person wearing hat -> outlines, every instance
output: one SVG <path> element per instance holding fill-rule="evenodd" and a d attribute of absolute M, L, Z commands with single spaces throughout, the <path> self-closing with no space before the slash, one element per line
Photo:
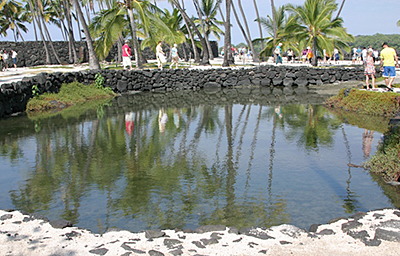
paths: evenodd
<path fill-rule="evenodd" d="M 125 70 L 128 66 L 130 70 L 131 68 L 132 70 L 131 59 L 131 50 L 129 46 L 129 40 L 125 40 L 125 43 L 122 48 L 123 54 L 122 53 L 123 59 L 123 67 Z"/>
<path fill-rule="evenodd" d="M 176 68 L 178 68 L 179 55 L 178 54 L 177 44 L 174 44 L 173 48 L 171 50 L 172 62 L 170 66 L 170 69 L 172 69 L 174 64 L 176 64 Z"/>
<path fill-rule="evenodd" d="M 399 67 L 398 60 L 398 58 L 395 50 L 389 46 L 387 42 L 384 42 L 382 45 L 383 49 L 380 54 L 381 62 L 380 67 L 381 65 L 381 70 L 383 71 L 382 75 L 385 79 L 386 87 L 387 85 L 388 90 L 392 91 L 392 84 L 396 75 L 396 72 L 395 67 Z"/>

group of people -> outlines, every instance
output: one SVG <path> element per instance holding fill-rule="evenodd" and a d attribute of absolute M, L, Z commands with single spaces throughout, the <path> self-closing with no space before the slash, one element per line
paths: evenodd
<path fill-rule="evenodd" d="M 392 85 L 396 75 L 396 70 L 399 66 L 398 59 L 395 49 L 389 46 L 387 42 L 382 43 L 383 50 L 380 53 L 380 67 L 382 71 L 382 77 L 384 77 L 386 86 L 389 91 L 392 91 Z M 375 63 L 376 57 L 374 57 L 374 51 L 372 48 L 367 50 L 367 55 L 363 60 L 365 68 L 366 84 L 367 90 L 370 90 L 369 83 L 369 77 L 371 77 L 372 87 L 373 90 L 376 89 L 375 84 L 375 74 L 376 72 L 375 67 Z"/>
<path fill-rule="evenodd" d="M 0 55 L 0 69 L 1 71 L 5 71 L 12 67 L 17 68 L 17 52 L 13 50 L 10 50 L 11 55 L 12 65 L 10 61 L 10 56 L 7 50 L 3 50 Z"/>
<path fill-rule="evenodd" d="M 372 56 L 374 60 L 374 62 L 378 61 L 379 56 L 379 52 L 377 49 L 373 49 L 370 45 L 367 50 L 366 46 L 365 48 L 364 46 L 362 50 L 361 47 L 354 47 L 352 50 L 352 63 L 355 64 L 359 64 L 364 63 L 366 59 L 369 52 L 372 52 Z"/>
<path fill-rule="evenodd" d="M 131 58 L 131 49 L 129 46 L 129 40 L 125 40 L 125 43 L 122 48 L 123 65 L 124 69 L 132 69 Z M 159 41 L 156 47 L 156 51 L 157 65 L 159 69 L 163 69 L 163 66 L 166 61 L 166 57 L 164 52 L 162 48 L 162 41 Z M 178 45 L 176 44 L 175 43 L 171 49 L 171 61 L 170 68 L 171 70 L 175 64 L 177 69 L 178 67 L 178 63 L 180 58 L 178 52 Z"/>

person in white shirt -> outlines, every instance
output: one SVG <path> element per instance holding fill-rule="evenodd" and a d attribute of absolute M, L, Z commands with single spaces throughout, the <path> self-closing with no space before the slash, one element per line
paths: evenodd
<path fill-rule="evenodd" d="M 5 66 L 5 70 L 8 70 L 9 56 L 6 50 L 5 49 L 2 55 Z"/>
<path fill-rule="evenodd" d="M 15 70 L 17 67 L 17 55 L 18 55 L 16 51 L 12 50 L 11 51 L 11 56 Z"/>

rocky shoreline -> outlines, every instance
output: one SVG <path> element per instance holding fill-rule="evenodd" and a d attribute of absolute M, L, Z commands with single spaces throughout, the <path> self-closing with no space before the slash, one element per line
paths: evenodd
<path fill-rule="evenodd" d="M 213 226 L 203 226 L 193 230 L 149 230 L 137 233 L 121 230 L 110 230 L 103 234 L 96 234 L 84 229 L 73 227 L 66 221 L 49 221 L 43 217 L 26 214 L 12 210 L 0 210 L 0 254 L 8 256 L 15 255 L 119 255 L 123 256 L 134 255 L 149 255 L 153 256 L 170 255 L 313 255 L 398 255 L 397 251 L 400 244 L 400 210 L 394 209 L 383 209 L 366 212 L 360 212 L 348 218 L 338 218 L 322 225 L 318 224 L 312 225 L 308 231 L 286 224 L 269 228 L 252 228 L 240 230 L 219 225 Z"/>

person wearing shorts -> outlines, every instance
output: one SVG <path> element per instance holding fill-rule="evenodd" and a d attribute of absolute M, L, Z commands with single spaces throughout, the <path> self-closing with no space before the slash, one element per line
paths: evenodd
<path fill-rule="evenodd" d="M 122 48 L 123 54 L 122 53 L 123 61 L 123 67 L 125 70 L 128 66 L 129 69 L 132 69 L 131 60 L 131 50 L 129 46 L 129 40 L 125 40 L 125 43 Z"/>
<path fill-rule="evenodd" d="M 174 43 L 174 47 L 171 50 L 172 63 L 170 65 L 170 69 L 172 69 L 174 64 L 176 64 L 176 68 L 178 68 L 178 64 L 179 58 L 177 46 L 179 45 L 175 44 Z"/>
<path fill-rule="evenodd" d="M 387 85 L 388 90 L 392 91 L 392 84 L 396 75 L 396 71 L 395 68 L 399 66 L 398 62 L 398 58 L 395 50 L 389 46 L 387 42 L 384 42 L 382 45 L 383 49 L 380 54 L 381 59 L 381 63 L 380 65 L 383 72 L 382 75 L 385 79 L 386 87 Z"/>

